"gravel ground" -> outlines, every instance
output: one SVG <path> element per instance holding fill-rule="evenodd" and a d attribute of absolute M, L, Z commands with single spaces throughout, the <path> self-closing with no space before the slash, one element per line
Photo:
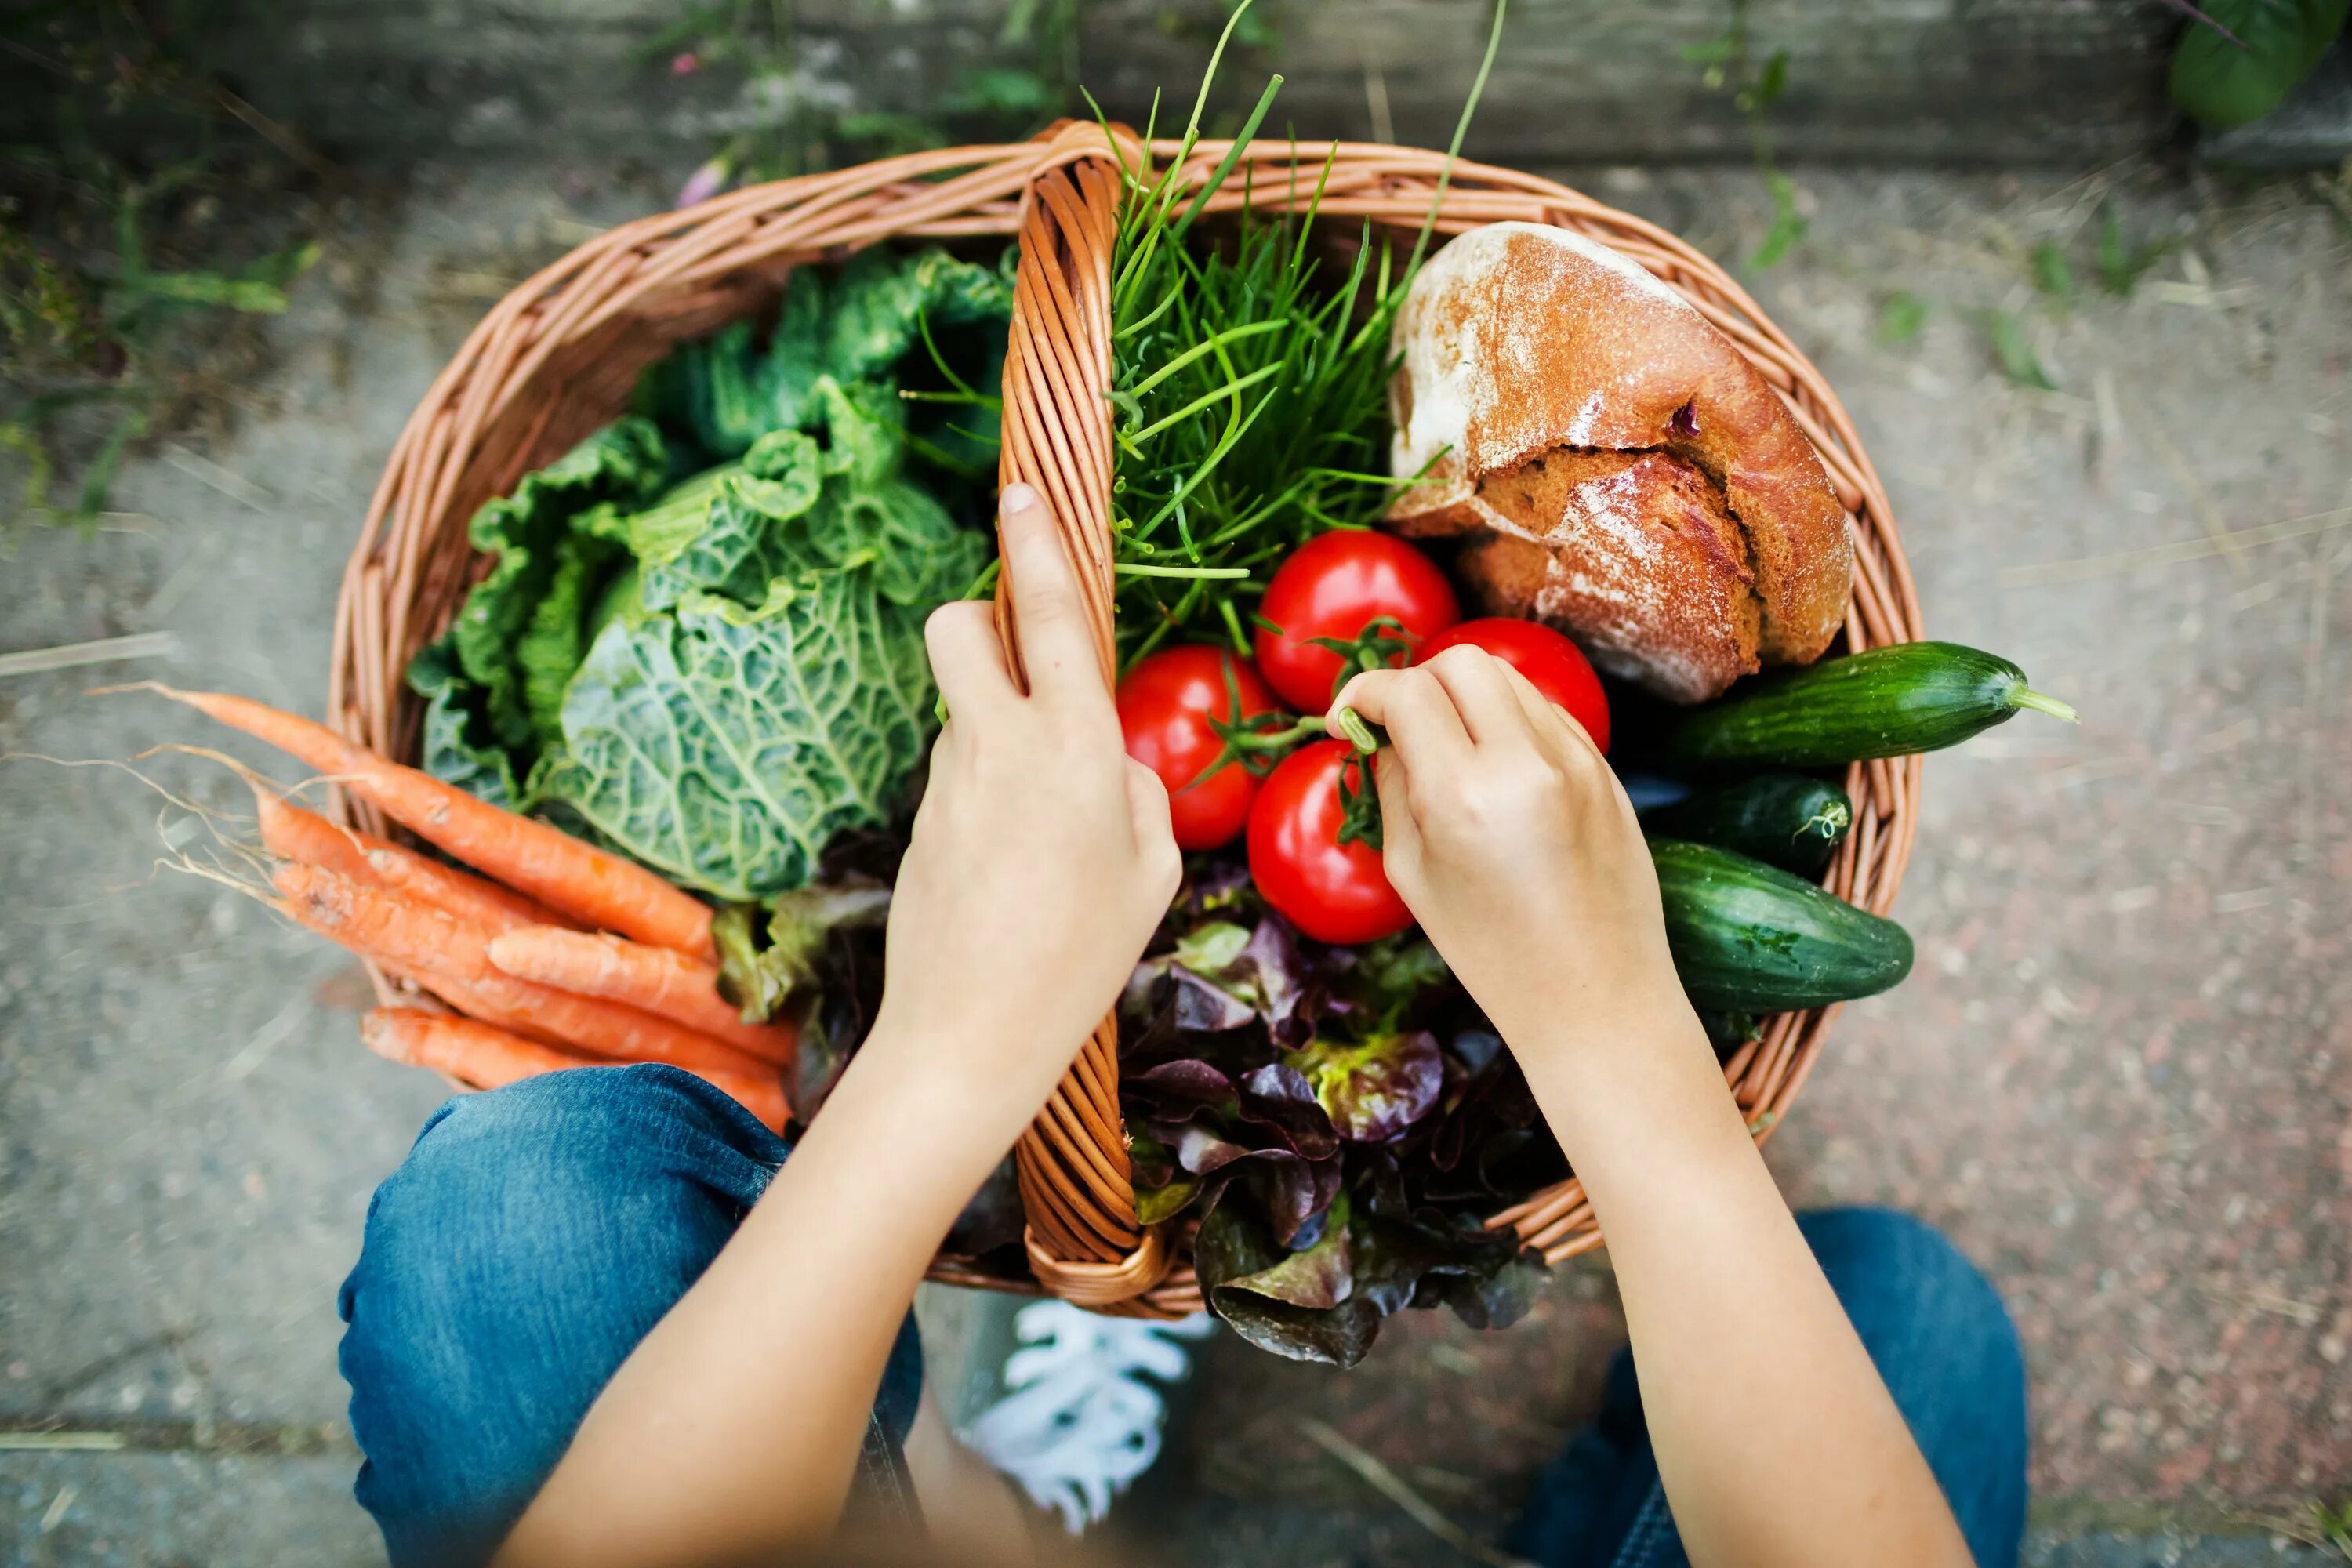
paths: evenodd
<path fill-rule="evenodd" d="M 1756 290 L 1845 397 L 1894 498 L 1933 633 L 2003 650 L 2084 712 L 2080 731 L 2025 719 L 1930 765 L 1918 849 L 1897 912 L 1919 940 L 1919 970 L 1900 992 L 1849 1009 L 1770 1155 L 1798 1202 L 1890 1202 L 1944 1225 L 1999 1282 L 2025 1335 L 2036 1390 L 2037 1564 L 2273 1562 L 2258 1517 L 2352 1492 L 2352 266 L 2344 221 L 2307 186 L 2225 187 L 2121 167 L 2083 179 L 1800 172 L 1811 237 Z M 223 889 L 158 870 L 157 800 L 124 774 L 18 759 L 1 764 L 0 1171 L 0 1550 L 9 1563 L 369 1562 L 373 1536 L 350 1503 L 332 1299 L 367 1200 L 439 1092 L 357 1048 L 355 969 Z M 276 358 L 227 441 L 132 462 L 96 534 L 18 533 L 0 563 L 0 652 L 162 631 L 173 651 L 138 663 L 0 679 L 0 751 L 90 760 L 220 737 L 149 699 L 81 695 L 106 679 L 217 683 L 316 711 L 336 580 L 384 452 L 436 367 L 492 297 L 592 226 L 646 209 L 658 187 L 603 171 L 426 170 L 376 220 L 331 237 L 320 277 L 274 330 Z M 1131 1516 L 1182 1553 L 1226 1562 L 1436 1562 L 1445 1552 L 1295 1433 L 1299 1415 L 1330 1421 L 1474 1529 L 1506 1516 L 1532 1469 L 1584 1409 L 1619 1324 L 1605 1265 L 1572 1267 L 1529 1325 L 1482 1337 L 1431 1318 L 1395 1323 L 1365 1371 L 1332 1378 L 1221 1344 L 1208 1354 L 1170 1458 Z M 1767 208 L 1751 174 L 1590 171 L 1588 186 L 1733 257 L 1753 245 Z M 2126 299 L 2099 293 L 2092 258 L 2102 200 L 2131 236 L 2180 239 Z M 210 809 L 235 810 L 231 782 L 191 758 L 142 765 Z M 2059 390 L 2021 387 L 1997 368 L 1990 323 L 2004 312 Z M 2081 291 L 2064 301 L 2035 292 L 2028 254 L 2043 241 L 2067 248 Z M 16 1452 L 30 1431 L 60 1426 L 123 1443 L 119 1452 Z M 1897 295 L 1927 307 L 1916 338 L 1880 342 Z"/>

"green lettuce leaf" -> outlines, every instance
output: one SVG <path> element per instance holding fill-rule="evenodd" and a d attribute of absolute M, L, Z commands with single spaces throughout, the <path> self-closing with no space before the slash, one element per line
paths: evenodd
<path fill-rule="evenodd" d="M 560 738 L 560 709 L 566 688 L 593 639 L 588 622 L 612 563 L 614 547 L 608 542 L 574 534 L 558 542 L 544 596 L 533 606 L 513 649 L 513 662 L 520 676 L 522 702 L 532 742 L 541 747 Z"/>
<path fill-rule="evenodd" d="M 712 933 L 721 963 L 718 988 L 723 997 L 739 1007 L 745 1023 L 766 1022 L 825 983 L 824 965 L 837 932 L 877 931 L 886 924 L 890 896 L 887 887 L 868 879 L 848 879 L 836 885 L 813 886 L 777 896 L 763 913 L 756 905 L 729 904 L 713 917 Z"/>
<path fill-rule="evenodd" d="M 961 590 L 985 562 L 986 542 L 897 471 L 903 449 L 893 402 L 820 377 L 810 396 L 815 435 L 783 430 L 761 437 L 740 466 L 700 486 L 702 522 L 695 529 L 671 497 L 655 523 L 633 527 L 645 616 L 609 623 L 571 681 L 562 707 L 562 747 L 531 782 L 533 798 L 566 805 L 612 844 L 682 883 L 733 900 L 756 900 L 803 886 L 835 834 L 885 824 L 909 787 L 933 728 L 933 691 L 919 628 L 929 607 Z"/>
<path fill-rule="evenodd" d="M 1414 929 L 1366 945 L 1357 951 L 1357 963 L 1341 979 L 1339 989 L 1350 1000 L 1361 1004 L 1375 1019 L 1392 1022 L 1406 1015 L 1416 1003 L 1442 988 L 1451 978 L 1451 971 L 1431 944 Z"/>
<path fill-rule="evenodd" d="M 1183 1211 L 1200 1193 L 1200 1182 L 1191 1178 L 1173 1178 L 1158 1187 L 1139 1189 L 1136 1194 L 1136 1205 L 1139 1223 L 1147 1226 L 1163 1223 Z"/>
<path fill-rule="evenodd" d="M 410 688 L 425 700 L 419 766 L 433 776 L 503 809 L 518 809 L 521 795 L 506 749 L 477 738 L 478 715 L 469 700 L 474 689 L 457 668 L 454 648 L 446 637 L 419 651 L 406 673 Z"/>
<path fill-rule="evenodd" d="M 647 611 L 668 611 L 692 593 L 720 595 L 745 606 L 761 603 L 774 579 L 833 565 L 818 553 L 804 520 L 822 492 L 826 476 L 823 451 L 812 437 L 799 431 L 777 431 L 761 438 L 741 464 L 710 470 L 631 522 L 632 548 L 640 562 L 640 598 Z"/>

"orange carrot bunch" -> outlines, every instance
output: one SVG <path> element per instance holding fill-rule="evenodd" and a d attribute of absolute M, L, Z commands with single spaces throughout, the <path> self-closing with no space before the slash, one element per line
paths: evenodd
<path fill-rule="evenodd" d="M 705 1079 L 777 1131 L 791 1113 L 780 1079 L 796 1044 L 792 1029 L 748 1023 L 720 995 L 709 907 L 645 868 L 388 760 L 311 721 L 238 696 L 156 689 L 299 759 L 468 868 L 461 870 L 305 810 L 249 774 L 280 911 L 457 1009 L 457 1016 L 417 1007 L 375 1009 L 362 1021 L 362 1040 L 380 1055 L 435 1070 L 474 1089 L 488 1089 L 542 1072 L 615 1062 L 664 1062 Z"/>

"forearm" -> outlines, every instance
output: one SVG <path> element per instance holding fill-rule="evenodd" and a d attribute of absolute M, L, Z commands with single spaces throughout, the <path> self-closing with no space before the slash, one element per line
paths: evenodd
<path fill-rule="evenodd" d="M 881 1015 L 809 1132 L 716 1262 L 623 1364 L 500 1555 L 506 1565 L 770 1562 L 829 1532 L 840 1510 L 892 1339 L 925 1268 L 955 1216 L 1037 1110 L 1122 986 L 1177 889 L 1181 869 L 1164 786 L 1127 755 L 1068 544 L 1035 489 L 1015 482 L 1000 497 L 1002 558 L 1016 611 L 1017 646 L 1000 642 L 989 605 L 963 600 L 939 607 L 925 622 L 926 643 L 949 720 L 931 748 L 927 782 L 892 888 Z"/>
<path fill-rule="evenodd" d="M 1607 1237 L 1625 1309 L 1648 1427 L 1665 1489 L 1691 1559 L 1696 1564 L 1967 1563 L 1967 1551 L 1926 1463 L 1768 1173 L 1690 1011 L 1677 1003 L 1624 1021 L 1614 1030 L 1524 1054 L 1536 1098 L 1572 1160 Z"/>
<path fill-rule="evenodd" d="M 821 1538 L 832 1528 L 847 1492 L 882 1370 L 912 1294 L 942 1235 L 1018 1131 L 1019 1119 L 976 1114 L 956 1075 L 914 1060 L 917 1043 L 877 1032 L 740 1230 L 704 1275 L 624 1363 L 499 1556 L 501 1564 L 698 1563 L 770 1560 L 780 1548 Z"/>

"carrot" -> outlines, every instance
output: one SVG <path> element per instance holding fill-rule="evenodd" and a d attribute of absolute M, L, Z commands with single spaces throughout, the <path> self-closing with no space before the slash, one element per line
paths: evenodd
<path fill-rule="evenodd" d="M 410 894 L 461 918 L 471 918 L 497 931 L 552 926 L 575 931 L 569 921 L 536 900 L 467 872 L 441 864 L 391 842 L 362 835 L 367 845 L 366 862 L 373 879 L 396 893 Z"/>
<path fill-rule="evenodd" d="M 662 1061 L 691 1069 L 706 1068 L 755 1077 L 774 1075 L 765 1063 L 729 1044 L 637 1009 L 516 979 L 497 969 L 487 954 L 492 933 L 480 924 L 429 905 L 417 903 L 315 867 L 289 864 L 278 868 L 272 880 L 295 920 L 365 957 L 404 973 L 502 1026 L 551 1043 L 616 1059 Z"/>
<path fill-rule="evenodd" d="M 394 763 L 315 722 L 234 694 L 188 691 L 147 682 L 148 688 L 295 756 L 468 866 L 589 925 L 715 963 L 709 907 L 641 867 L 592 847 L 541 823 L 502 810 L 416 770 Z"/>
<path fill-rule="evenodd" d="M 541 927 L 506 930 L 489 943 L 488 957 L 498 968 L 518 978 L 631 1005 L 717 1037 L 781 1067 L 791 1060 L 795 1037 L 787 1029 L 749 1024 L 718 993 L 719 970 L 670 950 L 647 946 L 608 934 Z"/>
<path fill-rule="evenodd" d="M 530 998 L 481 988 L 451 971 L 403 967 L 379 956 L 373 962 L 393 977 L 432 994 L 467 1016 L 525 1037 L 561 1049 L 574 1049 L 573 1043 L 551 1030 L 541 1010 L 531 1005 Z"/>
<path fill-rule="evenodd" d="M 246 781 L 253 785 L 262 846 L 279 858 L 314 865 L 369 885 L 382 885 L 382 879 L 368 864 L 369 843 L 381 841 L 328 819 L 267 790 L 257 779 Z"/>
<path fill-rule="evenodd" d="M 154 749 L 177 751 L 215 762 L 233 771 L 252 791 L 262 847 L 276 858 L 319 866 L 364 883 L 377 884 L 380 880 L 366 862 L 367 847 L 383 842 L 298 805 L 273 782 L 234 757 L 206 747 L 168 743 Z"/>
<path fill-rule="evenodd" d="M 370 1011 L 362 1021 L 362 1037 L 370 1049 L 388 1059 L 440 1071 L 475 1088 L 488 1089 L 542 1073 L 604 1063 L 555 1049 L 474 1019 L 410 1008 L 380 1008 Z M 775 1081 L 704 1069 L 695 1074 L 737 1100 L 772 1131 L 781 1132 L 790 1111 L 782 1090 Z"/>
<path fill-rule="evenodd" d="M 785 1091 L 772 1076 L 750 1076 L 719 1071 L 683 1068 L 727 1094 L 771 1131 L 781 1133 L 791 1113 Z"/>
<path fill-rule="evenodd" d="M 475 918 L 497 931 L 566 923 L 545 906 L 479 877 L 441 864 L 376 836 L 336 823 L 269 790 L 259 777 L 248 774 L 247 781 L 254 791 L 263 847 L 278 858 L 316 866 L 365 884 L 411 894 L 458 916 Z"/>
<path fill-rule="evenodd" d="M 565 1052 L 467 1017 L 430 1013 L 419 1007 L 373 1008 L 362 1018 L 361 1037 L 370 1050 L 388 1059 L 447 1074 L 478 1089 L 495 1089 L 523 1078 L 572 1067 L 593 1065 L 593 1059 Z"/>

